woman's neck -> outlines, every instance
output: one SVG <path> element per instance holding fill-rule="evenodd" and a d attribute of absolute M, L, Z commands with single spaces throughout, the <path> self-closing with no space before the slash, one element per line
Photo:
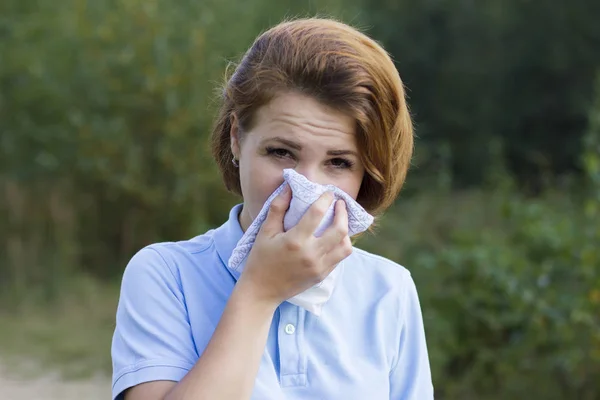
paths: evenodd
<path fill-rule="evenodd" d="M 245 206 L 243 206 L 242 209 L 238 215 L 238 221 L 243 232 L 245 233 L 247 229 L 248 229 L 252 222 L 252 219 L 247 210 Z"/>

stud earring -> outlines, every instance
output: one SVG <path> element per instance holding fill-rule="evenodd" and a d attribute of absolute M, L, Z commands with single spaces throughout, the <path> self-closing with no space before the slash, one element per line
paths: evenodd
<path fill-rule="evenodd" d="M 236 168 L 240 166 L 239 165 L 238 161 L 235 157 L 235 155 L 232 159 L 232 162 L 233 164 Z"/>

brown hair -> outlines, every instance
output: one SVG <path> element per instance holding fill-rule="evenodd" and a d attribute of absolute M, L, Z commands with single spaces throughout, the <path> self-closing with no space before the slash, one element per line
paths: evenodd
<path fill-rule="evenodd" d="M 330 19 L 310 18 L 282 22 L 260 35 L 246 53 L 223 89 L 223 102 L 212 133 L 212 153 L 219 167 L 227 189 L 241 196 L 239 170 L 233 164 L 230 142 L 231 116 L 235 112 L 242 132 L 252 129 L 253 118 L 258 108 L 268 103 L 275 95 L 284 91 L 295 90 L 308 95 L 355 118 L 357 126 L 357 141 L 361 159 L 366 171 L 357 199 L 366 210 L 375 215 L 389 207 L 397 196 L 404 182 L 413 152 L 413 126 L 405 99 L 403 84 L 393 63 L 386 51 L 373 40 L 348 25 Z"/>

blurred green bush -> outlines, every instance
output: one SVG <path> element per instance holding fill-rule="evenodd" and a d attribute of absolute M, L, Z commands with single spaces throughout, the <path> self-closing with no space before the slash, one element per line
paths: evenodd
<path fill-rule="evenodd" d="M 600 79 L 595 106 L 591 111 L 589 128 L 584 140 L 582 167 L 587 173 L 586 178 L 568 191 L 548 190 L 541 196 L 529 198 L 515 191 L 513 182 L 504 173 L 495 177 L 489 190 L 449 194 L 426 192 L 396 205 L 380 224 L 378 237 L 366 239 L 365 247 L 398 261 L 411 270 L 420 292 L 435 381 L 441 398 L 498 400 L 531 398 L 549 400 L 569 399 L 590 400 L 600 398 Z"/>
<path fill-rule="evenodd" d="M 586 217 L 580 203 L 562 195 L 533 200 L 516 195 L 472 193 L 445 199 L 416 198 L 410 201 L 410 206 L 397 206 L 380 228 L 379 237 L 386 237 L 385 241 L 374 240 L 367 247 L 402 263 L 411 270 L 420 293 L 435 381 L 446 399 L 519 399 L 527 397 L 545 399 L 597 399 L 600 392 L 600 217 Z M 455 224 L 453 219 L 470 218 L 474 220 Z"/>
<path fill-rule="evenodd" d="M 593 98 L 593 80 L 600 63 L 600 24 L 596 21 L 600 11 L 600 2 L 593 0 L 548 1 L 540 0 L 491 0 L 485 1 L 451 0 L 430 1 L 416 0 L 359 0 L 366 11 L 363 16 L 371 28 L 370 32 L 383 42 L 393 55 L 409 89 L 410 101 L 420 137 L 418 168 L 412 175 L 434 173 L 440 161 L 453 172 L 454 186 L 470 187 L 479 185 L 487 173 L 488 143 L 496 138 L 504 141 L 507 169 L 513 173 L 520 187 L 533 191 L 542 189 L 544 183 L 566 173 L 582 172 L 578 161 L 582 150 L 581 143 L 587 122 L 587 112 Z"/>
<path fill-rule="evenodd" d="M 289 13 L 296 16 L 301 7 L 292 1 L 255 0 L 251 2 L 222 1 L 108 0 L 97 1 L 69 0 L 59 3 L 6 1 L 0 5 L 0 120 L 1 141 L 0 174 L 0 207 L 7 219 L 1 238 L 5 249 L 0 284 L 19 291 L 39 283 L 48 298 L 60 291 L 60 281 L 75 270 L 111 278 L 119 277 L 125 262 L 140 246 L 158 240 L 175 240 L 190 237 L 220 223 L 235 200 L 224 191 L 217 171 L 212 162 L 208 143 L 219 87 L 229 60 L 237 60 L 260 31 Z M 339 9 L 339 0 L 324 1 L 314 12 Z"/>

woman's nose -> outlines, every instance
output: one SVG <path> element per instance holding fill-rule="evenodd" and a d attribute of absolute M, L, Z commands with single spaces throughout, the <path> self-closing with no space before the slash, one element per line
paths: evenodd
<path fill-rule="evenodd" d="M 296 172 L 302 175 L 311 181 L 319 184 L 323 184 L 318 168 L 313 166 L 299 165 L 297 165 L 295 169 Z"/>

